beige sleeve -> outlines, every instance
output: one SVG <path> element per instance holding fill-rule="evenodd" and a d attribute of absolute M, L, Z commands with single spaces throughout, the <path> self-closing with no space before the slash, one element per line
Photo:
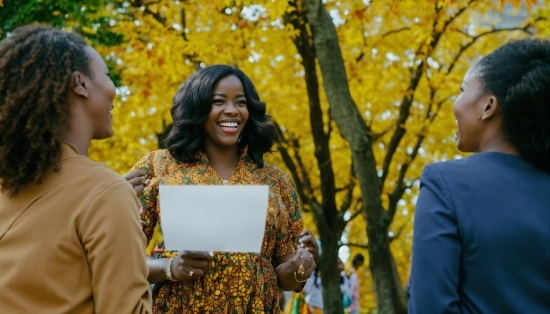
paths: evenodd
<path fill-rule="evenodd" d="M 151 298 L 147 279 L 148 270 L 143 249 L 145 245 L 145 237 L 142 231 L 138 212 L 139 204 L 134 192 L 126 181 L 121 180 L 107 187 L 92 199 L 80 223 L 79 230 L 81 241 L 86 252 L 92 275 L 92 283 L 94 303 L 94 309 L 96 313 L 151 313 Z"/>

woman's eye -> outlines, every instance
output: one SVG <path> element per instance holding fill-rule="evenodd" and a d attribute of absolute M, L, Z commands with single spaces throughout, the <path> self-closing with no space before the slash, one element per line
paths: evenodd
<path fill-rule="evenodd" d="M 247 104 L 246 100 L 238 100 L 237 103 L 238 106 L 246 106 Z"/>
<path fill-rule="evenodd" d="M 224 102 L 224 100 L 222 99 L 213 99 L 212 102 L 214 104 L 223 104 Z"/>

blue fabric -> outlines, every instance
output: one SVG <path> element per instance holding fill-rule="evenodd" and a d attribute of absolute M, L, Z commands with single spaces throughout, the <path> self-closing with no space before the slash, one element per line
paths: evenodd
<path fill-rule="evenodd" d="M 349 307 L 353 302 L 353 301 L 350 295 L 346 293 L 344 293 L 342 297 L 342 301 L 343 307 L 344 309 Z"/>
<path fill-rule="evenodd" d="M 544 172 L 517 156 L 493 152 L 476 154 L 464 159 L 432 164 L 425 167 L 420 182 L 420 193 L 416 206 L 414 225 L 413 250 L 409 305 L 409 314 L 480 313 L 550 313 L 550 174 Z"/>

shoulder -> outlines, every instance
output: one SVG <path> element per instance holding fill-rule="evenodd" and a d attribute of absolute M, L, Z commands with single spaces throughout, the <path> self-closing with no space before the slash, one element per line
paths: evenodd
<path fill-rule="evenodd" d="M 478 174 L 486 168 L 489 162 L 486 157 L 477 154 L 464 158 L 432 163 L 426 166 L 423 171 L 422 176 L 424 178 L 431 177 L 429 178 L 440 177 L 454 179 L 467 178 L 471 179 L 471 175 Z"/>
<path fill-rule="evenodd" d="M 62 169 L 60 175 L 66 179 L 70 178 L 71 181 L 79 181 L 92 182 L 95 187 L 102 184 L 111 184 L 120 181 L 126 181 L 121 175 L 110 169 L 105 164 L 86 158 L 73 158 L 62 162 Z"/>
<path fill-rule="evenodd" d="M 158 150 L 152 151 L 147 154 L 143 157 L 142 157 L 138 163 L 143 161 L 154 162 L 159 160 L 166 161 L 175 161 L 175 160 L 169 152 L 168 150 L 164 149 L 160 149 Z"/>
<path fill-rule="evenodd" d="M 85 206 L 99 197 L 101 198 L 110 197 L 117 199 L 125 199 L 125 201 L 134 199 L 138 201 L 130 184 L 119 174 L 108 168 L 105 164 L 93 161 L 87 158 L 74 158 L 63 161 L 61 171 L 57 174 L 53 174 L 54 181 L 50 181 L 66 194 L 65 199 L 66 203 L 76 202 Z M 74 197 L 80 200 L 75 202 Z"/>
<path fill-rule="evenodd" d="M 268 163 L 264 163 L 264 167 L 260 169 L 268 176 L 276 180 L 276 181 L 281 182 L 292 183 L 292 181 L 289 175 L 278 167 L 274 165 Z"/>
<path fill-rule="evenodd" d="M 156 173 L 158 168 L 162 168 L 168 166 L 172 164 L 176 164 L 177 162 L 171 154 L 165 149 L 161 149 L 150 152 L 143 157 L 134 165 L 133 170 L 140 169 L 148 173 Z"/>
<path fill-rule="evenodd" d="M 263 168 L 261 168 L 264 176 L 264 181 L 271 186 L 275 186 L 284 191 L 288 192 L 297 190 L 295 184 L 289 175 L 278 167 L 271 164 L 265 163 Z M 296 192 L 292 192 L 293 195 Z"/>

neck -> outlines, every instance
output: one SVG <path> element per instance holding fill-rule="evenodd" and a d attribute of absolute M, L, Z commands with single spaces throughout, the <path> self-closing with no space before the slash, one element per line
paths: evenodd
<path fill-rule="evenodd" d="M 209 162 L 212 167 L 220 176 L 224 180 L 228 180 L 234 170 L 238 165 L 240 158 L 240 152 L 238 147 L 236 144 L 234 147 L 226 148 L 222 148 L 210 145 L 205 145 L 204 150 L 208 158 Z"/>
<path fill-rule="evenodd" d="M 77 135 L 76 137 L 74 133 L 67 132 L 61 136 L 61 140 L 67 142 L 73 146 L 76 150 L 76 152 L 80 155 L 87 156 L 88 154 L 88 149 L 90 145 L 91 140 L 89 140 L 83 139 L 78 136 Z"/>
<path fill-rule="evenodd" d="M 87 156 L 89 147 L 93 136 L 92 129 L 86 113 L 84 111 L 85 104 L 83 104 L 74 99 L 74 95 L 72 93 L 69 98 L 70 117 L 67 127 L 61 135 L 61 140 L 70 143 L 76 150 L 79 155 Z"/>
<path fill-rule="evenodd" d="M 521 154 L 519 150 L 511 143 L 505 138 L 503 134 L 499 133 L 491 136 L 489 140 L 483 142 L 477 152 L 497 152 L 514 155 L 520 156 Z"/>

